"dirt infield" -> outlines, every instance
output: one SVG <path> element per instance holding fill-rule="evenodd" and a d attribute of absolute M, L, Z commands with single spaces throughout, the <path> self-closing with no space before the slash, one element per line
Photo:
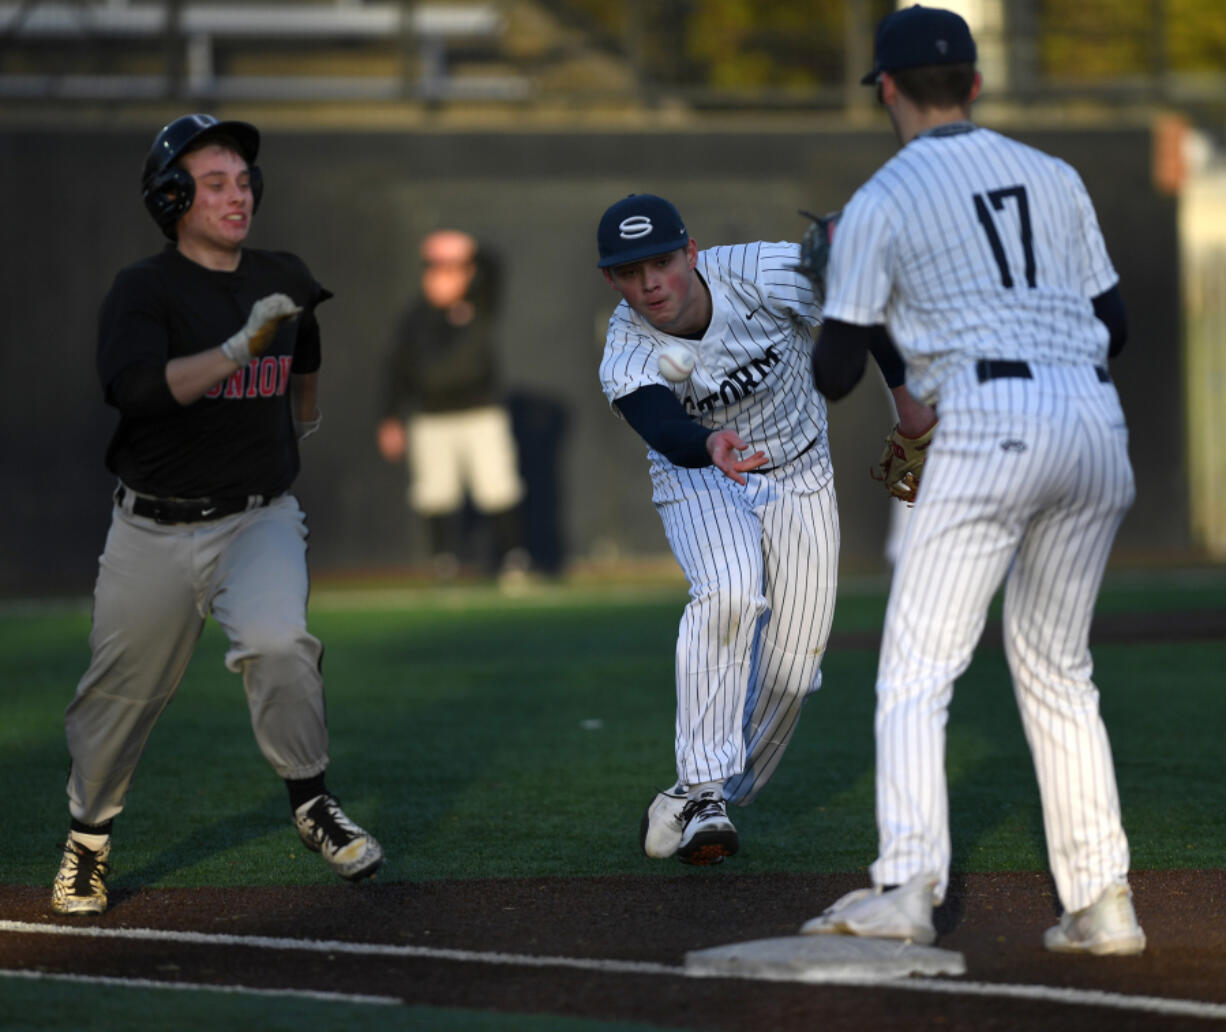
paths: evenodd
<path fill-rule="evenodd" d="M 1170 1030 L 1226 1027 L 1226 870 L 1133 872 L 1134 899 L 1150 945 L 1140 958 L 1072 958 L 1044 952 L 1040 937 L 1057 912 L 1047 875 L 1020 873 L 958 876 L 936 917 L 940 947 L 965 953 L 968 971 L 961 978 L 909 979 L 906 988 L 829 986 L 684 977 L 685 952 L 738 941 L 792 935 L 801 923 L 839 895 L 862 884 L 862 876 L 738 875 L 731 866 L 674 876 L 378 883 L 307 888 L 227 888 L 118 892 L 101 918 L 70 920 L 52 916 L 42 887 L 0 887 L 0 913 L 6 921 L 112 930 L 148 929 L 409 947 L 377 954 L 269 943 L 254 947 L 187 941 L 114 940 L 7 930 L 0 934 L 0 968 L 267 988 L 294 988 L 387 996 L 412 1004 L 648 1022 L 659 1027 L 790 1032 L 806 1029 L 1079 1030 Z M 1164 1001 L 1197 1001 L 1220 1005 L 1186 1013 Z M 558 958 L 557 962 L 531 964 L 527 958 Z"/>

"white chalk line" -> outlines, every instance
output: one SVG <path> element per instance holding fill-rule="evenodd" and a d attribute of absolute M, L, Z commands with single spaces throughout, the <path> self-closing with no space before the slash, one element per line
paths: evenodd
<path fill-rule="evenodd" d="M 143 929 L 64 926 L 0 920 L 0 932 L 162 941 L 211 946 L 223 945 L 286 951 L 293 950 L 322 953 L 343 953 L 366 956 L 380 956 L 533 967 L 562 967 L 611 973 L 685 975 L 684 969 L 657 963 L 529 955 L 416 946 L 338 941 Z"/>
<path fill-rule="evenodd" d="M 244 996 L 301 998 L 316 1001 L 368 1005 L 398 1005 L 403 1002 L 399 997 L 394 997 L 296 989 L 260 989 L 243 986 L 171 981 L 47 972 L 17 969 L 0 969 L 0 978 L 26 979 L 32 981 L 50 981 L 140 989 L 161 989 L 175 991 L 201 991 Z"/>
<path fill-rule="evenodd" d="M 130 928 L 80 927 L 0 920 L 0 932 L 171 942 L 210 946 L 237 946 L 258 949 L 394 957 L 543 968 L 551 967 L 611 974 L 638 974 L 674 977 L 734 977 L 744 980 L 780 981 L 784 979 L 751 975 L 701 975 L 679 966 L 647 962 L 538 955 L 387 944 Z M 893 979 L 849 978 L 820 982 L 828 986 L 862 987 L 939 994 L 1005 998 L 1210 1019 L 1226 1019 L 1226 1004 L 1090 990 L 939 979 Z M 152 981 L 148 985 L 211 989 L 226 987 Z M 805 982 L 802 972 L 794 981 Z"/>

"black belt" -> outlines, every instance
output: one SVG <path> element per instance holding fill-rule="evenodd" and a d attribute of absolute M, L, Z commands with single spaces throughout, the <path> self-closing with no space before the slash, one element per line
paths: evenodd
<path fill-rule="evenodd" d="M 762 473 L 773 471 L 781 468 L 781 465 L 787 465 L 804 455 L 818 442 L 819 438 L 815 438 L 810 442 L 794 456 L 786 460 L 783 464 L 773 466 L 759 467 L 751 472 Z"/>
<path fill-rule="evenodd" d="M 1032 374 L 1029 364 L 1023 361 L 994 359 L 979 359 L 976 364 L 977 376 L 980 383 L 1001 378 L 1017 378 L 1032 379 Z M 1094 371 L 1099 381 L 1103 383 L 1112 382 L 1107 369 L 1096 365 Z"/>
<path fill-rule="evenodd" d="M 134 515 L 152 519 L 161 524 L 179 524 L 212 521 L 250 509 L 267 506 L 276 496 L 248 496 L 225 498 L 184 500 L 149 497 L 134 494 L 131 509 Z M 127 492 L 121 484 L 115 492 L 115 503 L 122 505 Z"/>

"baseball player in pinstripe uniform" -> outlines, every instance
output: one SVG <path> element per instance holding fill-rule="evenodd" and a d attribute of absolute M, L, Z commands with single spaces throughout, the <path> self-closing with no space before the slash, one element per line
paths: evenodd
<path fill-rule="evenodd" d="M 974 42 L 966 23 L 952 11 L 915 6 L 888 15 L 877 30 L 875 67 L 864 81 L 876 85 L 902 148 L 860 188 L 843 210 L 829 260 L 825 323 L 814 355 L 817 384 L 830 400 L 844 395 L 859 379 L 870 334 L 884 326 L 904 365 L 909 390 L 941 412 L 892 582 L 878 672 L 876 720 L 878 855 L 870 870 L 873 886 L 842 898 L 802 930 L 934 941 L 933 909 L 946 892 L 950 862 L 947 790 L 944 773 L 945 725 L 954 682 L 969 664 L 993 595 L 1004 582 L 1004 646 L 1040 792 L 1050 867 L 1064 914 L 1043 938 L 1050 951 L 1131 955 L 1145 949 L 1127 881 L 1130 862 L 1108 738 L 1101 718 L 1088 644 L 1093 609 L 1116 530 L 1135 496 L 1125 421 L 1106 363 L 1124 346 L 1127 319 L 1092 203 L 1078 174 L 1064 162 L 969 122 L 969 108 L 980 89 Z"/>
<path fill-rule="evenodd" d="M 302 841 L 341 876 L 355 881 L 374 873 L 384 857 L 378 842 L 346 816 L 324 783 L 329 754 L 319 641 L 307 631 L 306 519 L 290 490 L 299 466 L 298 442 L 319 424 L 316 395 L 321 346 L 315 307 L 331 296 L 295 255 L 242 247 L 263 189 L 256 157 L 261 137 L 254 126 L 195 113 L 175 120 L 156 134 L 141 179 L 146 207 L 169 241 L 161 252 L 119 271 L 99 315 L 97 366 L 106 400 L 121 413 L 105 459 L 118 480 L 111 524 L 95 585 L 90 663 L 64 716 L 71 765 L 67 784 L 71 826 L 52 893 L 52 909 L 65 914 L 96 914 L 105 910 L 112 829 L 153 726 L 179 685 L 209 613 L 229 637 L 226 667 L 242 676 L 255 738 L 265 758 L 287 786 L 292 820 Z"/>
<path fill-rule="evenodd" d="M 610 319 L 600 373 L 603 390 L 614 407 L 647 442 L 653 497 L 669 543 L 689 582 L 690 600 L 682 616 L 676 652 L 676 784 L 653 797 L 640 826 L 645 855 L 709 865 L 737 852 L 738 840 L 725 803 L 748 804 L 774 772 L 797 723 L 805 698 L 821 685 L 820 664 L 831 626 L 836 588 L 839 529 L 827 438 L 826 408 L 811 376 L 812 345 L 822 309 L 811 283 L 797 271 L 798 244 L 758 242 L 699 251 L 673 204 L 659 196 L 640 194 L 621 199 L 605 212 L 598 226 L 599 268 L 622 299 Z"/>

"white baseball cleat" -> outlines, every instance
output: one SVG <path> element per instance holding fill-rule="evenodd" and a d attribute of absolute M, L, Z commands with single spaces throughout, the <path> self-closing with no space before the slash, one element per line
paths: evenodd
<path fill-rule="evenodd" d="M 1146 936 L 1137 921 L 1131 898 L 1131 890 L 1126 882 L 1116 882 L 1108 886 L 1093 904 L 1079 911 L 1062 914 L 1059 924 L 1048 929 L 1044 935 L 1044 945 L 1049 951 L 1071 953 L 1087 953 L 1095 955 L 1133 955 L 1142 953 L 1146 945 Z"/>
<path fill-rule="evenodd" d="M 735 854 L 739 847 L 737 831 L 727 815 L 725 801 L 716 790 L 708 790 L 702 792 L 697 798 L 686 801 L 681 814 L 683 828 L 676 852 L 682 862 L 695 865 L 708 865 L 722 862 L 725 858 Z"/>
<path fill-rule="evenodd" d="M 640 828 L 640 842 L 644 855 L 650 858 L 668 858 L 675 855 L 681 842 L 683 829 L 682 812 L 687 800 L 685 790 L 675 787 L 657 793 L 643 815 Z"/>
<path fill-rule="evenodd" d="M 819 916 L 806 922 L 800 929 L 802 934 L 844 934 L 865 937 L 900 939 L 926 945 L 935 941 L 936 935 L 932 917 L 937 876 L 919 873 L 900 886 L 884 890 L 880 887 L 856 890 L 842 897 Z"/>

